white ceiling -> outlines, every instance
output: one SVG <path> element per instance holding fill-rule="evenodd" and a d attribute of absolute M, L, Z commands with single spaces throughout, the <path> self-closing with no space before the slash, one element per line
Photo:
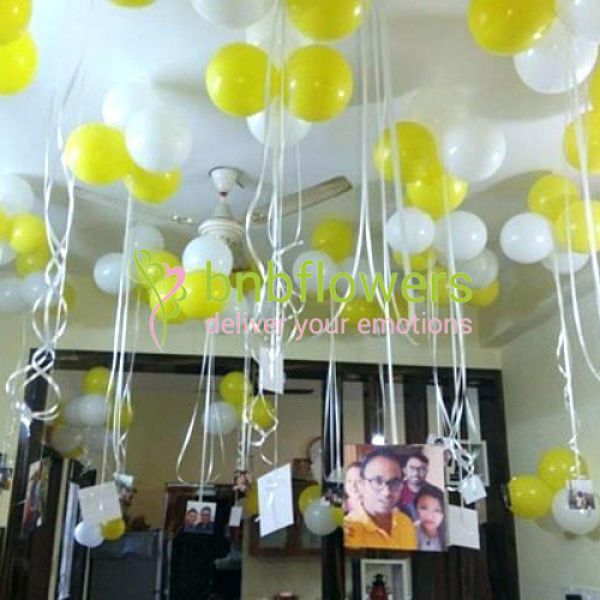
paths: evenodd
<path fill-rule="evenodd" d="M 175 213 L 202 219 L 211 215 L 217 201 L 207 172 L 213 165 L 237 166 L 247 174 L 249 185 L 232 193 L 233 207 L 241 217 L 252 196 L 262 162 L 262 146 L 250 135 L 244 120 L 221 115 L 206 96 L 203 73 L 211 56 L 221 45 L 244 38 L 244 32 L 223 29 L 203 21 L 192 8 L 189 0 L 157 0 L 153 6 L 140 10 L 121 9 L 104 0 L 35 0 L 32 32 L 40 49 L 40 70 L 36 82 L 21 95 L 0 98 L 0 172 L 24 173 L 40 189 L 52 96 L 65 91 L 65 74 L 79 64 L 83 75 L 81 89 L 76 89 L 63 109 L 66 134 L 79 122 L 99 120 L 102 98 L 112 85 L 138 79 L 146 79 L 188 116 L 194 135 L 194 151 L 184 170 L 184 186 L 174 199 L 159 207 L 136 206 L 137 219 L 160 225 L 165 231 L 169 247 L 177 252 L 194 233 L 193 229 L 175 225 L 168 220 Z M 473 189 L 464 207 L 481 215 L 489 225 L 492 248 L 496 244 L 499 229 L 508 216 L 526 209 L 526 192 L 540 170 L 557 170 L 576 175 L 565 166 L 560 145 L 568 107 L 566 96 L 546 97 L 528 91 L 515 74 L 510 59 L 488 55 L 474 45 L 467 28 L 466 14 L 467 0 L 389 0 L 390 53 L 398 117 L 405 116 L 407 101 L 419 87 L 433 84 L 454 86 L 468 96 L 471 114 L 489 116 L 501 125 L 508 139 L 508 156 L 505 165 L 493 179 Z M 357 93 L 351 106 L 339 119 L 315 126 L 300 147 L 302 184 L 312 184 L 342 173 L 358 186 L 360 170 L 359 106 Z M 125 194 L 119 185 L 101 190 L 106 202 L 95 204 L 82 198 L 78 199 L 73 248 L 79 259 L 72 263 L 76 269 L 89 272 L 93 259 L 108 251 L 118 251 L 122 234 Z M 358 214 L 356 195 L 350 194 L 305 214 L 305 230 L 324 215 L 339 214 L 348 217 Z M 531 297 L 548 296 L 550 281 L 542 267 L 528 269 Z M 338 45 L 352 63 L 358 65 L 358 35 Z M 504 275 L 510 283 L 514 266 L 503 263 Z M 289 191 L 296 189 L 296 178 L 290 175 L 285 183 Z M 511 307 L 511 293 L 506 293 L 501 305 Z M 81 57 L 87 41 L 88 54 Z"/>

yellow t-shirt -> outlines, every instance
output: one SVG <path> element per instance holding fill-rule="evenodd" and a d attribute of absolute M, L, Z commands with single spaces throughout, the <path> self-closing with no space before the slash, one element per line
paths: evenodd
<path fill-rule="evenodd" d="M 418 546 L 416 532 L 412 520 L 398 509 L 394 509 L 392 516 L 392 525 L 390 533 L 380 528 L 376 524 L 361 506 L 346 516 L 344 522 L 344 547 L 356 549 L 363 548 L 395 549 L 400 550 L 416 550 Z"/>

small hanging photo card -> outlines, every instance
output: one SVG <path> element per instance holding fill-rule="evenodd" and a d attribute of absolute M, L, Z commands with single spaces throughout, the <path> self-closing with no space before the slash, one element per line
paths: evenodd
<path fill-rule="evenodd" d="M 122 517 L 121 508 L 116 486 L 114 481 L 110 481 L 103 484 L 79 489 L 78 494 L 83 520 L 90 525 L 100 525 L 108 521 L 118 519 Z"/>
<path fill-rule="evenodd" d="M 478 511 L 452 505 L 448 506 L 448 545 L 480 550 L 480 545 L 479 526 Z"/>
<path fill-rule="evenodd" d="M 257 480 L 260 512 L 260 536 L 264 537 L 278 530 L 292 525 L 294 521 L 291 470 L 291 464 L 287 464 L 268 473 Z"/>

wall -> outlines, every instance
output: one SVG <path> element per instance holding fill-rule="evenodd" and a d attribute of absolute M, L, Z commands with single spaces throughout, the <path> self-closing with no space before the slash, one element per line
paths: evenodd
<path fill-rule="evenodd" d="M 521 336 L 503 348 L 503 370 L 511 469 L 513 474 L 535 472 L 540 454 L 547 448 L 566 445 L 570 437 L 569 420 L 563 404 L 562 388 L 563 382 L 557 369 L 556 350 L 559 322 L 556 316 Z M 599 538 L 584 537 L 568 538 L 557 530 L 550 518 L 541 523 L 517 520 L 517 538 L 522 600 L 546 600 L 558 598 L 561 586 L 571 584 L 600 589 L 600 572 L 598 568 Z M 600 479 L 600 401 L 600 383 L 591 375 L 578 348 L 573 351 L 575 398 L 581 422 L 580 446 L 591 468 L 591 476 L 598 490 Z M 582 313 L 590 354 L 600 367 L 600 337 L 598 333 L 599 323 L 592 298 L 588 296 L 582 304 Z M 569 331 L 574 331 L 573 323 L 569 321 Z M 572 346 L 578 344 L 573 335 Z"/>

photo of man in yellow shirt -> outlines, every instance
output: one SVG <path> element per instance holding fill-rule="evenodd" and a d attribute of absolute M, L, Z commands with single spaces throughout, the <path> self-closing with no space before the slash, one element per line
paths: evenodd
<path fill-rule="evenodd" d="M 376 447 L 363 457 L 361 464 L 359 485 L 361 494 L 361 505 L 346 515 L 344 522 L 344 544 L 348 549 L 371 548 L 405 550 L 417 550 L 417 536 L 411 518 L 399 510 L 398 506 L 404 483 L 400 455 L 391 447 Z"/>

